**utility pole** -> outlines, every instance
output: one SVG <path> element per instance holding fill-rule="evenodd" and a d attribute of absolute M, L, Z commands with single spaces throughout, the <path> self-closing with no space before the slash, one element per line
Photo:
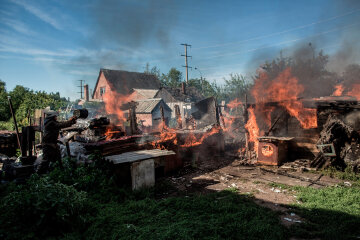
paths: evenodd
<path fill-rule="evenodd" d="M 80 99 L 84 98 L 83 97 L 83 83 L 86 81 L 84 80 L 77 80 L 80 82 L 80 86 L 77 87 L 80 87 L 80 92 L 77 93 L 80 93 L 81 96 Z"/>
<path fill-rule="evenodd" d="M 186 82 L 188 85 L 188 68 L 192 68 L 193 67 L 189 67 L 188 64 L 188 57 L 192 57 L 190 56 L 188 56 L 187 53 L 187 47 L 191 47 L 191 45 L 184 43 L 186 44 L 180 44 L 184 46 L 185 50 L 185 55 L 180 55 L 185 57 L 185 66 L 182 66 L 186 68 Z"/>

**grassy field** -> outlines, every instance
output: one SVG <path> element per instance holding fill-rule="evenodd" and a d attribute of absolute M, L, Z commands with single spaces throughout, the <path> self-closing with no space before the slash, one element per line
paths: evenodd
<path fill-rule="evenodd" d="M 297 195 L 298 203 L 288 207 L 304 219 L 304 223 L 295 225 L 288 229 L 281 224 L 279 213 L 270 210 L 255 204 L 251 195 L 240 194 L 232 189 L 225 191 L 203 195 L 191 195 L 159 199 L 159 193 L 172 187 L 168 184 L 159 184 L 156 188 L 144 191 L 134 192 L 116 186 L 110 173 L 106 171 L 108 167 L 96 162 L 92 165 L 84 167 L 77 167 L 71 160 L 64 161 L 65 169 L 61 170 L 56 167 L 50 175 L 41 177 L 35 175 L 24 185 L 13 185 L 1 186 L 0 197 L 0 239 L 7 239 L 288 239 L 292 236 L 307 238 L 336 239 L 353 239 L 360 236 L 360 189 L 357 185 L 350 187 L 341 186 L 325 188 L 318 190 L 310 188 L 292 187 L 293 193 Z M 290 188 L 289 186 L 275 186 L 277 187 Z"/>

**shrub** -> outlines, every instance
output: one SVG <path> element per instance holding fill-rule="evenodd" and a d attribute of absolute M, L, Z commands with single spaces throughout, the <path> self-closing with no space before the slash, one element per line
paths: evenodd
<path fill-rule="evenodd" d="M 72 186 L 68 186 L 61 183 L 55 183 L 47 177 L 40 178 L 36 175 L 33 175 L 26 185 L 15 187 L 17 188 L 3 198 L 0 207 L 1 216 L 0 219 L 0 239 L 32 239 L 36 237 L 49 236 L 56 236 L 65 232 L 78 231 L 86 225 L 87 220 L 92 209 L 92 207 L 89 203 L 85 192 L 79 192 Z"/>

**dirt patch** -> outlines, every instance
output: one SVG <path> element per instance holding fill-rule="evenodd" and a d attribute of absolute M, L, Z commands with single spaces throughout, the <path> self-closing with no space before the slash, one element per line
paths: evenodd
<path fill-rule="evenodd" d="M 241 194 L 249 194 L 253 196 L 256 203 L 275 211 L 280 212 L 281 222 L 286 226 L 290 226 L 294 224 L 303 222 L 305 220 L 292 212 L 290 205 L 297 202 L 295 192 L 290 186 L 300 186 L 318 188 L 335 185 L 343 181 L 325 176 L 318 172 L 312 172 L 296 171 L 293 169 L 283 169 L 276 167 L 249 165 L 245 166 L 241 165 L 241 161 L 226 158 L 222 161 L 217 159 L 215 168 L 213 164 L 200 165 L 196 168 L 187 167 L 183 169 L 174 177 L 168 178 L 180 193 L 185 195 L 194 193 L 201 194 L 229 189 L 235 189 Z"/>

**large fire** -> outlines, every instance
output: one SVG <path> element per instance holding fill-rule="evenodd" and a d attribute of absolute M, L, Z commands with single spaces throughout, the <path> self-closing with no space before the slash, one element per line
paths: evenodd
<path fill-rule="evenodd" d="M 291 75 L 291 69 L 287 68 L 282 72 L 274 79 L 268 79 L 267 74 L 263 73 L 260 76 L 255 82 L 255 86 L 252 90 L 252 94 L 255 98 L 256 103 L 259 103 L 263 104 L 267 102 L 277 102 L 279 105 L 284 107 L 290 115 L 296 118 L 304 129 L 317 128 L 316 109 L 305 108 L 301 100 L 299 100 L 300 95 L 304 92 L 304 87 L 299 83 L 297 78 Z M 264 86 L 264 82 L 269 83 Z"/>
<path fill-rule="evenodd" d="M 292 76 L 290 68 L 287 68 L 274 79 L 270 79 L 266 73 L 261 73 L 259 77 L 255 81 L 254 85 L 251 92 L 255 100 L 256 108 L 251 107 L 248 109 L 249 113 L 249 118 L 245 126 L 249 135 L 249 141 L 254 143 L 254 148 L 257 152 L 258 142 L 257 138 L 259 137 L 260 132 L 255 112 L 261 112 L 267 126 L 270 127 L 271 123 L 271 115 L 274 109 L 274 107 L 267 104 L 273 102 L 284 108 L 288 114 L 296 118 L 299 122 L 302 128 L 306 129 L 315 128 L 317 127 L 317 122 L 316 109 L 305 108 L 300 98 L 301 95 L 304 91 L 304 86 L 301 85 L 296 77 Z"/>
<path fill-rule="evenodd" d="M 356 98 L 359 102 L 360 100 L 360 84 L 353 84 L 351 90 L 350 89 L 347 93 L 348 96 L 352 96 Z"/>
<path fill-rule="evenodd" d="M 114 91 L 108 91 L 104 94 L 103 99 L 105 106 L 105 110 L 107 114 L 112 115 L 116 115 L 116 120 L 118 125 L 123 125 L 123 123 L 128 120 L 125 116 L 125 111 L 122 110 L 121 107 L 133 100 L 134 100 L 135 96 L 135 94 L 126 95 L 122 95 Z"/>
<path fill-rule="evenodd" d="M 333 96 L 346 96 L 355 97 L 359 102 L 360 100 L 360 84 L 353 84 L 350 88 L 346 88 L 343 84 L 339 84 L 335 86 L 335 89 L 332 95 Z M 345 95 L 344 93 L 345 91 Z"/>
<path fill-rule="evenodd" d="M 333 96 L 342 96 L 342 95 L 344 91 L 345 90 L 343 85 L 341 84 L 339 84 L 335 86 L 335 90 L 332 95 Z"/>
<path fill-rule="evenodd" d="M 259 128 L 256 119 L 254 108 L 251 107 L 248 109 L 249 113 L 249 118 L 245 126 L 246 130 L 247 129 L 249 136 L 249 137 L 248 141 L 254 143 L 254 150 L 257 151 L 258 147 L 258 139 L 257 139 L 259 136 Z"/>

